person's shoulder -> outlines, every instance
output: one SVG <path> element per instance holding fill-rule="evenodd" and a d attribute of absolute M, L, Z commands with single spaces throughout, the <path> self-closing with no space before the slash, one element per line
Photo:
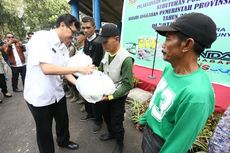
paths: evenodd
<path fill-rule="evenodd" d="M 203 70 L 201 69 L 203 68 L 199 68 L 194 74 L 193 81 L 194 79 L 194 84 L 199 85 L 197 86 L 201 85 L 201 89 L 203 86 L 210 86 L 211 85 L 211 81 L 209 77 L 205 71 Z"/>
<path fill-rule="evenodd" d="M 164 74 L 170 71 L 171 70 L 172 72 L 173 69 L 171 65 L 172 64 L 167 64 L 164 69 L 162 73 L 163 74 Z"/>
<path fill-rule="evenodd" d="M 96 40 L 96 38 L 89 43 L 93 43 L 91 44 L 97 47 L 101 47 L 102 49 L 102 43 L 100 43 L 94 40 Z"/>
<path fill-rule="evenodd" d="M 133 64 L 134 62 L 134 58 L 130 57 L 132 56 L 127 56 L 124 60 L 123 64 L 124 63 L 129 63 Z"/>
<path fill-rule="evenodd" d="M 102 43 L 98 42 L 97 39 L 99 35 L 97 33 L 95 37 L 92 41 L 91 41 L 94 45 L 102 47 Z M 87 39 L 86 38 L 86 40 L 87 40 Z"/>
<path fill-rule="evenodd" d="M 192 99 L 198 99 L 202 100 L 207 101 L 208 98 L 210 101 L 214 101 L 214 90 L 212 86 L 212 84 L 208 78 L 208 77 L 204 75 L 205 76 L 200 76 L 200 77 L 198 76 L 193 79 L 190 85 L 186 87 L 186 94 L 187 92 L 189 96 L 190 95 Z"/>
<path fill-rule="evenodd" d="M 30 49 L 32 46 L 33 50 L 34 48 L 38 48 L 42 45 L 40 44 L 45 44 L 49 42 L 50 41 L 49 36 L 50 38 L 50 33 L 49 31 L 41 30 L 43 31 L 39 31 L 35 32 L 33 36 L 29 41 L 27 45 Z"/>
<path fill-rule="evenodd" d="M 39 31 L 35 32 L 32 38 L 30 39 L 33 40 L 42 40 L 47 39 L 48 36 L 49 38 L 50 32 L 51 31 L 40 30 L 42 31 Z"/>
<path fill-rule="evenodd" d="M 41 30 L 36 32 L 35 32 L 33 37 L 36 36 L 48 35 L 51 31 Z"/>

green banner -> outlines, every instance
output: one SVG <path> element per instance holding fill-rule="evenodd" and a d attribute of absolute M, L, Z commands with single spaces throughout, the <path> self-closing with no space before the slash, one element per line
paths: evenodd
<path fill-rule="evenodd" d="M 153 61 L 153 56 L 156 49 L 156 56 L 155 69 L 163 70 L 167 63 L 162 59 L 161 47 L 165 39 L 165 38 L 159 35 L 157 46 L 156 45 L 156 32 L 151 28 L 155 26 L 166 25 L 170 25 L 171 22 L 180 16 L 187 13 L 195 12 L 199 12 L 205 14 L 209 16 L 213 19 L 217 26 L 217 33 L 218 37 L 217 39 L 210 49 L 205 50 L 202 54 L 199 59 L 199 63 L 202 69 L 206 71 L 212 81 L 212 82 L 228 86 L 230 86 L 230 24 L 229 20 L 230 10 L 230 0 L 124 0 L 123 11 L 122 24 L 123 22 L 121 40 L 123 45 L 132 55 L 135 59 L 135 64 L 147 67 L 152 69 Z"/>

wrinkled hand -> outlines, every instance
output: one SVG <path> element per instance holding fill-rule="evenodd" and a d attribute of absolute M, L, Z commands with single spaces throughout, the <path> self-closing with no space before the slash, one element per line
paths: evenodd
<path fill-rule="evenodd" d="M 85 74 L 90 74 L 94 71 L 96 67 L 94 65 L 91 65 L 87 66 L 81 67 L 79 72 Z"/>
<path fill-rule="evenodd" d="M 142 131 L 143 131 L 144 127 L 144 126 L 138 123 L 136 125 L 136 129 Z"/>

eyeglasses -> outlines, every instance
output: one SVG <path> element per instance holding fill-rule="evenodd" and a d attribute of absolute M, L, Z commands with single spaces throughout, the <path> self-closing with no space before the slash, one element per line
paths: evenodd
<path fill-rule="evenodd" d="M 77 31 L 75 31 L 69 26 L 67 26 L 71 31 L 74 36 L 76 32 Z"/>
<path fill-rule="evenodd" d="M 6 38 L 14 38 L 14 36 L 9 36 Z"/>

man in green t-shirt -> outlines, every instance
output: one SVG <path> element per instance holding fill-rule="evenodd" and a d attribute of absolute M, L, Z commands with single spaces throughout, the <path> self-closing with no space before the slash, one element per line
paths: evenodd
<path fill-rule="evenodd" d="M 166 39 L 162 47 L 163 58 L 171 64 L 164 69 L 162 78 L 158 84 L 153 96 L 152 96 L 149 107 L 143 116 L 141 117 L 137 128 L 141 128 L 145 125 L 142 144 L 142 149 L 144 153 L 186 153 L 190 148 L 200 131 L 204 126 L 208 117 L 214 110 L 214 93 L 211 82 L 206 74 L 199 66 L 197 62 L 199 55 L 203 52 L 205 48 L 210 48 L 212 43 L 216 40 L 216 26 L 210 17 L 200 13 L 189 13 L 178 18 L 169 26 L 157 27 L 153 28 L 161 35 L 166 36 Z"/>

